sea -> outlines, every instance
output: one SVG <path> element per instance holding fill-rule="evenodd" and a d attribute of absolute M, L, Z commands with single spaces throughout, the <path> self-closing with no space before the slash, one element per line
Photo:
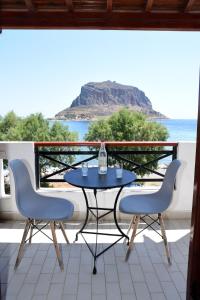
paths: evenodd
<path fill-rule="evenodd" d="M 168 141 L 194 141 L 196 140 L 197 120 L 195 119 L 157 119 L 155 121 L 163 125 L 167 128 L 169 135 Z M 62 120 L 58 121 L 65 125 L 67 125 L 70 131 L 74 131 L 78 132 L 78 140 L 80 141 L 84 141 L 85 134 L 88 132 L 88 129 L 92 121 L 67 121 Z"/>

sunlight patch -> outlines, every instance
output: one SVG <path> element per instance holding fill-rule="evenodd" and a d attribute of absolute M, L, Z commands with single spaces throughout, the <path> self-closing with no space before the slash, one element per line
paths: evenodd
<path fill-rule="evenodd" d="M 8 229 L 2 228 L 4 229 L 0 229 L 1 243 L 20 243 L 23 233 L 23 229 Z M 155 232 L 151 230 L 147 230 L 136 236 L 135 241 L 137 243 L 141 243 L 145 241 L 145 237 L 159 244 L 162 240 L 160 236 Z M 188 229 L 181 229 L 177 230 L 166 230 L 168 242 L 175 242 L 179 240 L 189 234 L 190 230 Z M 51 242 L 46 236 L 41 233 L 37 233 L 32 239 L 32 243 L 47 243 Z M 116 240 L 119 237 L 103 236 L 98 235 L 98 243 L 110 243 Z M 73 229 L 67 229 L 66 233 L 69 239 L 70 243 L 73 243 L 77 230 Z M 97 237 L 93 234 L 83 234 L 88 242 L 89 243 L 94 243 Z M 61 231 L 57 229 L 56 233 L 57 237 L 59 243 L 66 243 L 63 236 Z M 106 233 L 119 234 L 118 230 L 108 229 L 102 229 L 98 232 Z M 80 233 L 77 243 L 85 243 Z M 47 229 L 43 231 L 51 237 L 51 230 Z M 120 239 L 120 243 L 122 243 L 124 239 Z M 95 232 L 95 230 L 90 229 L 91 232 Z"/>

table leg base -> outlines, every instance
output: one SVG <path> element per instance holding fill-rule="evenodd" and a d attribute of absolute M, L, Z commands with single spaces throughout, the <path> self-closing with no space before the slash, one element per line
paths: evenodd
<path fill-rule="evenodd" d="M 97 272 L 96 266 L 94 266 L 93 271 L 94 276 Z"/>
<path fill-rule="evenodd" d="M 74 244 L 77 240 L 78 242 L 78 234 L 76 234 L 75 240 L 73 242 Z"/>

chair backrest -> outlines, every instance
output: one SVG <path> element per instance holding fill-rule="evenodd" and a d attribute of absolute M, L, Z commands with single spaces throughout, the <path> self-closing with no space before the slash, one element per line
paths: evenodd
<path fill-rule="evenodd" d="M 181 163 L 179 160 L 176 159 L 171 162 L 166 171 L 162 186 L 158 192 L 159 196 L 160 197 L 162 198 L 162 202 L 165 203 L 166 208 L 170 205 L 172 198 L 174 187 L 176 175 Z"/>
<path fill-rule="evenodd" d="M 16 203 L 18 208 L 20 212 L 24 215 L 24 211 L 23 206 L 27 206 L 28 202 L 32 200 L 35 193 L 34 189 L 33 189 L 28 170 L 25 164 L 22 160 L 18 159 L 15 159 L 11 161 L 10 160 L 9 164 L 12 171 L 14 177 L 15 187 L 15 193 Z"/>

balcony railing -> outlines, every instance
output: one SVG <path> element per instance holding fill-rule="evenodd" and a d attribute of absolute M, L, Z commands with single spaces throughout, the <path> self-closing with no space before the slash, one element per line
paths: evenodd
<path fill-rule="evenodd" d="M 70 169 L 74 169 L 80 166 L 82 162 L 88 162 L 92 165 L 98 162 L 94 162 L 97 158 L 100 145 L 100 142 L 37 142 L 34 144 L 35 148 L 35 167 L 36 185 L 38 189 L 42 183 L 64 182 L 63 173 Z M 163 181 L 164 174 L 162 173 L 156 168 L 158 162 L 169 162 L 177 157 L 177 151 L 178 143 L 174 142 L 105 142 L 108 156 L 108 166 L 112 165 L 117 161 L 123 162 L 124 166 L 137 173 L 143 175 L 138 177 L 137 182 L 158 182 Z M 49 169 L 48 173 L 43 172 L 44 168 Z M 53 169 L 48 167 L 51 165 L 57 166 Z M 140 159 L 145 156 L 145 160 Z M 148 176 L 144 177 L 147 172 Z"/>

